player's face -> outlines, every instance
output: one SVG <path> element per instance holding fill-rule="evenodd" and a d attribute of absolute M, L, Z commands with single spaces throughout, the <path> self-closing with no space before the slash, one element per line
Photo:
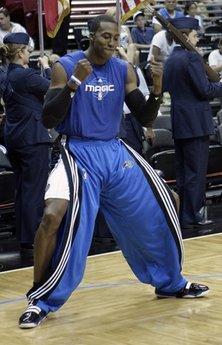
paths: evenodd
<path fill-rule="evenodd" d="M 93 36 L 92 39 L 93 47 L 95 51 L 99 58 L 100 57 L 105 59 L 109 59 L 114 53 L 115 52 L 118 45 L 119 34 L 117 25 L 114 23 L 104 22 L 100 22 L 100 27 Z"/>
<path fill-rule="evenodd" d="M 195 46 L 196 46 L 199 40 L 198 34 L 196 30 L 192 30 L 189 34 L 188 37 L 190 42 Z"/>

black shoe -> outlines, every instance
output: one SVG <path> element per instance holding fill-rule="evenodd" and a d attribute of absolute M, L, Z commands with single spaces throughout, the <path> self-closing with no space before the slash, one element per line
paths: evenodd
<path fill-rule="evenodd" d="M 47 316 L 46 312 L 42 310 L 38 307 L 34 306 L 31 306 L 27 308 L 27 309 L 21 316 L 19 319 L 19 327 L 22 328 L 33 328 L 41 324 L 46 317 Z"/>
<path fill-rule="evenodd" d="M 208 294 L 209 290 L 209 288 L 205 285 L 194 283 L 187 282 L 184 288 L 183 288 L 177 292 L 173 293 L 167 293 L 161 292 L 156 289 L 155 292 L 158 298 L 197 298 L 202 297 Z"/>

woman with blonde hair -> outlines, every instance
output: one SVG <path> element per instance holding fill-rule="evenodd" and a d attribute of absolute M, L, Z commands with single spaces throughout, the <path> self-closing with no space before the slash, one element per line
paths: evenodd
<path fill-rule="evenodd" d="M 48 89 L 50 83 L 47 79 L 40 76 L 37 70 L 28 67 L 29 59 L 29 36 L 25 33 L 10 33 L 4 37 L 3 43 L 0 47 L 0 56 L 7 59 L 8 63 L 7 75 L 4 84 L 3 100 L 5 104 L 6 120 L 4 131 L 6 146 L 8 151 L 8 155 L 14 171 L 16 180 L 16 197 L 15 202 L 17 238 L 20 245 L 21 256 L 29 256 L 33 254 L 33 248 L 34 236 L 42 216 L 44 201 L 44 193 L 48 174 L 49 158 L 49 150 L 50 138 L 47 131 L 43 126 L 41 121 L 44 96 Z"/>

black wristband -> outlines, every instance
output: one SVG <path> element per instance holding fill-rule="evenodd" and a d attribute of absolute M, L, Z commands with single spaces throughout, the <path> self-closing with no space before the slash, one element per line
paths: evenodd
<path fill-rule="evenodd" d="M 72 100 L 71 94 L 74 92 L 69 88 L 67 84 L 63 89 L 59 88 L 51 89 L 49 89 L 46 95 L 43 107 L 43 118 L 42 116 L 43 125 L 47 128 L 53 128 L 63 121 L 66 116 L 71 104 L 71 98 Z"/>
<path fill-rule="evenodd" d="M 136 118 L 140 123 L 142 126 L 147 127 L 152 127 L 153 122 L 157 116 L 161 101 L 162 98 L 158 96 L 157 100 L 155 95 L 151 93 L 147 101 L 146 102 L 145 98 L 139 89 L 135 89 L 126 96 L 125 101 L 131 112 Z"/>

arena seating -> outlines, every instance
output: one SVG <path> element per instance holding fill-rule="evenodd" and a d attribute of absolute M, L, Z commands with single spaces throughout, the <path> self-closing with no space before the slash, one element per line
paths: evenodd
<path fill-rule="evenodd" d="M 81 47 L 80 44 L 81 38 L 85 37 L 87 32 L 87 24 L 88 20 L 99 14 L 104 14 L 107 9 L 113 6 L 115 6 L 116 2 L 115 0 L 99 0 L 101 1 L 93 0 L 71 0 L 71 6 L 70 25 L 68 38 L 69 40 L 69 46 L 73 48 L 74 47 L 78 48 Z M 74 41 L 77 40 L 77 42 Z"/>
<path fill-rule="evenodd" d="M 97 15 L 102 14 L 110 7 L 115 6 L 116 2 L 115 0 L 99 0 L 101 1 L 93 0 L 71 0 L 71 14 L 70 21 L 69 40 L 73 40 L 75 37 L 73 28 L 77 27 L 84 29 L 87 25 L 87 21 Z M 218 28 L 221 24 L 222 10 L 222 5 L 218 2 L 214 3 L 210 2 L 205 4 L 206 11 L 199 13 L 203 15 L 204 26 L 210 26 L 214 23 Z M 164 0 L 158 0 L 155 7 L 157 10 L 164 6 Z M 185 0 L 178 0 L 178 6 L 182 11 L 184 8 Z M 131 17 L 127 22 L 130 27 L 134 25 Z"/>

